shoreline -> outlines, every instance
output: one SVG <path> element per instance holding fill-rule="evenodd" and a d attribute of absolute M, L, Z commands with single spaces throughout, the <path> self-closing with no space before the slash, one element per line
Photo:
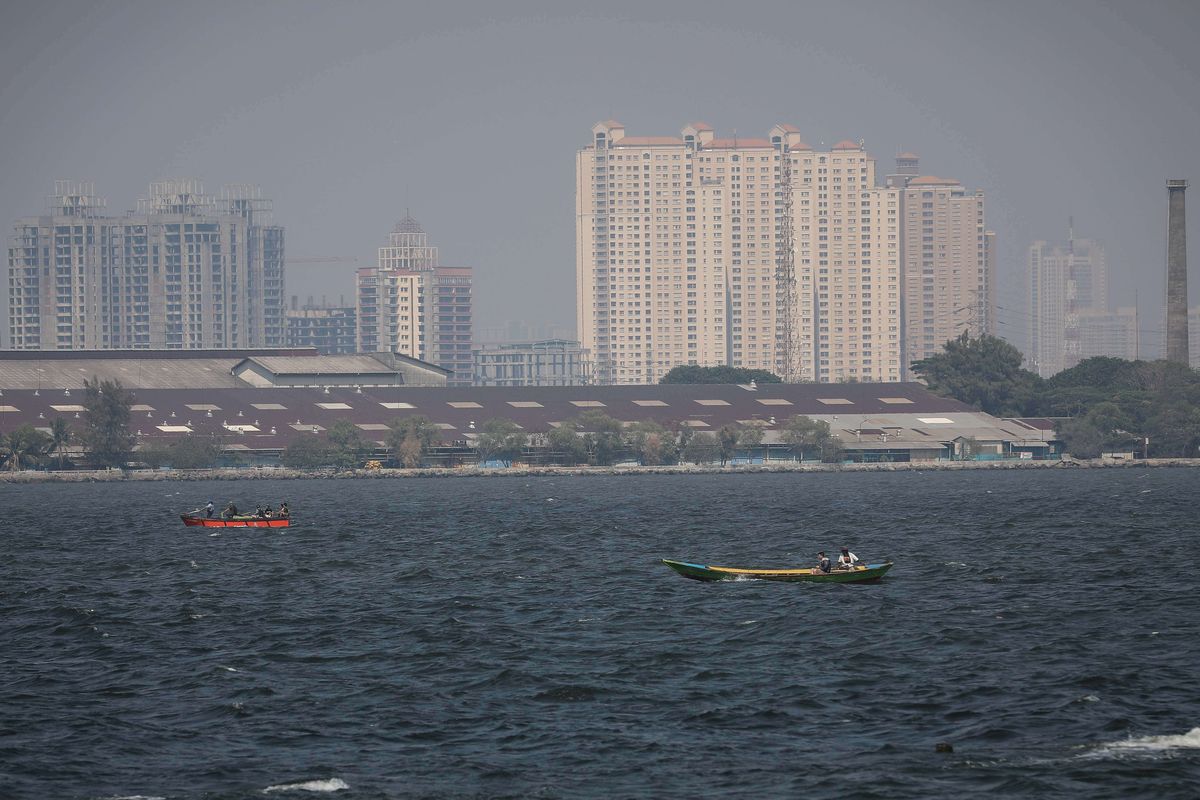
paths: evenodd
<path fill-rule="evenodd" d="M 575 476 L 607 476 L 807 473 L 990 470 L 1071 469 L 1122 469 L 1200 467 L 1200 459 L 1171 458 L 1167 459 L 1120 460 L 1110 459 L 1043 461 L 954 461 L 863 463 L 836 464 L 783 462 L 778 464 L 715 465 L 625 466 L 521 466 L 505 468 L 460 467 L 450 468 L 414 468 L 296 470 L 280 467 L 234 467 L 188 470 L 78 470 L 61 472 L 34 470 L 0 473 L 0 484 L 79 483 L 129 481 L 269 480 L 340 479 L 376 479 Z"/>

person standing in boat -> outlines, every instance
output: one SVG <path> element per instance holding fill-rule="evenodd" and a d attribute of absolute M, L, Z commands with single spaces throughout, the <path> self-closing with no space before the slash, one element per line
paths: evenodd
<path fill-rule="evenodd" d="M 214 504 L 210 499 L 204 508 L 206 518 L 211 519 L 213 515 L 215 508 Z"/>
<path fill-rule="evenodd" d="M 818 563 L 812 570 L 813 574 L 825 573 L 826 574 L 830 572 L 832 568 L 830 559 L 826 555 L 824 551 L 817 553 Z"/>
<path fill-rule="evenodd" d="M 860 560 L 855 554 L 849 551 L 848 547 L 842 547 L 838 560 L 837 565 L 839 569 L 843 569 L 850 570 L 854 569 Z"/>

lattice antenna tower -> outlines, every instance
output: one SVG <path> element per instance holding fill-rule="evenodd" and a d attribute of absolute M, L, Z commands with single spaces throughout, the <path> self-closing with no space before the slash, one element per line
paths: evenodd
<path fill-rule="evenodd" d="M 777 315 L 777 330 L 780 338 L 779 349 L 782 361 L 779 372 L 783 382 L 794 383 L 796 354 L 794 317 L 797 300 L 795 266 L 795 244 L 794 240 L 792 164 L 786 137 L 782 137 L 779 146 L 780 169 L 779 176 L 781 196 L 779 208 L 780 217 L 778 226 L 776 267 Z"/>

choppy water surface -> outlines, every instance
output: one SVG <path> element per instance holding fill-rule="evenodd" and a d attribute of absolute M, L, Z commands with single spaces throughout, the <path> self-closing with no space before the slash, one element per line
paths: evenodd
<path fill-rule="evenodd" d="M 0 796 L 7 798 L 106 798 L 699 797 L 1196 797 L 1200 791 L 1199 470 L 1093 471 L 615 477 L 0 486 Z M 893 559 L 897 566 L 878 586 L 700 583 L 682 579 L 656 562 L 661 556 L 744 566 L 809 565 L 815 551 L 844 543 L 871 561 Z M 283 532 L 184 529 L 174 513 L 233 496 L 242 506 L 289 500 L 299 526 Z"/>

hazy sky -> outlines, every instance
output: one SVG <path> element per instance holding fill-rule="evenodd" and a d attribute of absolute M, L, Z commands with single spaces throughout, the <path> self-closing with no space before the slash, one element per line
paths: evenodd
<path fill-rule="evenodd" d="M 632 135 L 671 135 L 691 119 L 707 121 L 722 135 L 762 136 L 776 122 L 793 122 L 812 145 L 862 137 L 885 172 L 899 148 L 919 152 L 924 173 L 956 178 L 988 194 L 988 225 L 998 232 L 1003 333 L 1019 334 L 1024 252 L 1033 238 L 1062 239 L 1071 214 L 1079 237 L 1098 237 L 1109 249 L 1114 304 L 1129 304 L 1137 286 L 1147 332 L 1160 328 L 1165 286 L 1165 178 L 1191 178 L 1192 305 L 1200 294 L 1200 3 L 1193 2 L 736 2 L 474 3 L 326 2 L 19 2 L 0 9 L 0 225 L 41 210 L 56 178 L 93 180 L 114 213 L 132 207 L 153 179 L 199 176 L 213 193 L 224 183 L 257 183 L 274 203 L 292 257 L 344 256 L 371 263 L 395 221 L 409 208 L 441 250 L 443 264 L 475 267 L 477 324 L 519 320 L 574 326 L 574 153 L 597 120 L 615 116 Z M 353 264 L 289 267 L 287 293 L 353 297 Z"/>

